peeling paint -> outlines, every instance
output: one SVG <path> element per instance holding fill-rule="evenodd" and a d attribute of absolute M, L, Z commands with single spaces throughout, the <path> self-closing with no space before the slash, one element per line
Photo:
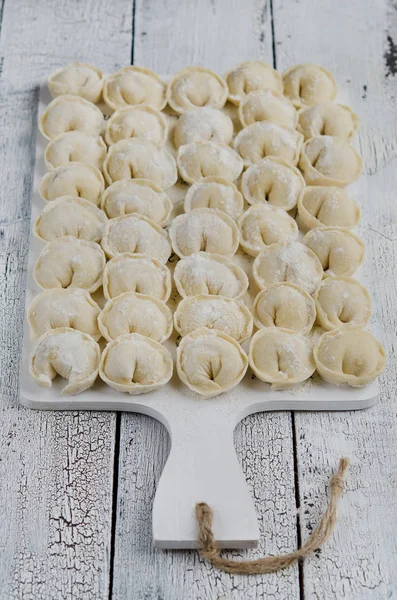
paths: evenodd
<path fill-rule="evenodd" d="M 386 77 L 393 76 L 397 74 L 397 46 L 390 35 L 387 35 L 387 49 L 384 55 L 385 64 L 386 70 Z"/>

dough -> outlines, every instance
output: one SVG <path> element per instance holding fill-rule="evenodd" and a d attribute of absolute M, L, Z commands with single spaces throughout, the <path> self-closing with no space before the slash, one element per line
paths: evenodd
<path fill-rule="evenodd" d="M 178 148 L 182 145 L 199 141 L 230 144 L 233 137 L 233 122 L 226 114 L 219 110 L 208 107 L 203 107 L 190 110 L 180 116 L 173 130 L 173 136 L 175 147 Z"/>
<path fill-rule="evenodd" d="M 317 311 L 317 320 L 322 327 L 326 330 L 339 329 L 348 329 L 360 327 L 365 327 L 369 322 L 371 315 L 371 300 L 368 291 L 357 281 L 353 279 L 345 277 L 329 277 L 323 280 L 319 289 L 315 296 Z"/>
<path fill-rule="evenodd" d="M 283 75 L 284 95 L 297 107 L 314 105 L 315 104 L 333 101 L 337 94 L 337 85 L 335 80 L 331 74 L 325 69 L 319 66 L 311 64 L 301 64 L 293 67 L 286 71 Z"/>
<path fill-rule="evenodd" d="M 316 317 L 316 306 L 314 301 L 310 295 L 303 289 L 296 285 L 288 283 L 275 284 L 266 289 L 261 291 L 257 296 L 254 303 L 254 314 L 255 324 L 258 328 L 269 327 L 273 327 L 286 328 L 306 335 L 312 328 Z"/>
<path fill-rule="evenodd" d="M 53 98 L 63 95 L 74 95 L 79 96 L 91 102 L 95 103 L 99 101 L 101 97 L 104 80 L 102 71 L 95 67 L 89 64 L 77 62 L 73 62 L 59 69 L 50 75 L 48 79 L 48 87 Z"/>
<path fill-rule="evenodd" d="M 78 96 L 70 95 L 63 95 L 54 99 L 48 106 L 46 110 L 41 117 L 39 123 L 39 128 L 44 137 L 50 140 L 55 140 L 62 134 L 72 131 L 79 131 L 88 135 L 96 137 L 101 134 L 104 124 L 104 118 L 102 113 L 97 106 Z"/>
<path fill-rule="evenodd" d="M 104 189 L 104 181 L 101 173 L 97 168 L 89 165 L 76 162 L 72 162 L 67 165 L 58 167 L 47 173 L 43 176 L 40 185 L 40 195 L 46 201 L 51 201 L 62 196 L 71 196 L 83 198 L 99 206 Z"/>
<path fill-rule="evenodd" d="M 221 210 L 234 219 L 237 219 L 243 210 L 244 200 L 242 195 L 233 183 L 219 176 L 211 176 L 200 179 L 189 188 L 186 194 L 184 204 L 184 208 L 186 213 L 198 208 L 208 208 Z"/>
<path fill-rule="evenodd" d="M 277 71 L 262 61 L 246 61 L 234 67 L 227 72 L 225 76 L 226 81 L 229 88 L 229 101 L 238 106 L 243 99 L 252 91 L 270 89 L 280 92 L 282 92 L 283 87 L 281 78 Z"/>
<path fill-rule="evenodd" d="M 305 140 L 318 136 L 325 135 L 337 137 L 345 141 L 349 141 L 354 137 L 359 125 L 359 117 L 347 106 L 341 105 L 328 102 L 329 103 L 318 104 L 300 110 L 298 114 L 298 124 L 297 128 L 304 136 Z"/>
<path fill-rule="evenodd" d="M 173 206 L 171 201 L 165 192 L 154 182 L 148 179 L 134 179 L 132 180 L 123 180 L 117 181 L 108 187 L 105 191 L 102 198 L 102 210 L 104 210 L 109 218 L 115 218 L 134 213 L 138 213 L 147 217 L 162 226 L 165 226 L 169 220 Z"/>
<path fill-rule="evenodd" d="M 191 66 L 183 69 L 174 76 L 167 87 L 167 100 L 172 109 L 179 113 L 183 113 L 197 107 L 211 107 L 217 109 L 221 109 L 226 102 L 228 91 L 227 84 L 221 77 L 211 70 L 200 67 Z"/>
<path fill-rule="evenodd" d="M 289 128 L 295 129 L 298 117 L 294 105 L 286 98 L 281 93 L 271 89 L 264 89 L 251 92 L 244 97 L 239 106 L 238 112 L 240 121 L 243 127 L 250 125 L 256 122 L 266 121 L 270 121 L 278 123 Z"/>
<path fill-rule="evenodd" d="M 303 146 L 299 163 L 299 167 L 303 173 L 307 185 L 319 185 L 344 187 L 349 184 L 354 182 L 361 174 L 363 165 L 361 157 L 357 153 L 348 143 L 334 137 L 324 135 L 309 139 Z"/>
<path fill-rule="evenodd" d="M 212 142 L 194 142 L 180 147 L 177 156 L 177 163 L 180 175 L 185 182 L 190 183 L 194 183 L 202 178 L 209 176 L 219 176 L 231 181 L 237 179 L 243 170 L 243 162 L 240 156 L 231 148 L 224 144 L 216 144 Z"/>
<path fill-rule="evenodd" d="M 244 251 L 253 256 L 257 256 L 262 249 L 274 243 L 294 241 L 298 238 L 298 228 L 296 222 L 283 210 L 268 204 L 259 203 L 250 207 L 240 218 L 238 222 L 240 230 L 240 244 Z"/>
<path fill-rule="evenodd" d="M 346 229 L 327 227 L 313 229 L 307 233 L 303 241 L 318 257 L 324 270 L 325 275 L 341 275 L 348 276 L 353 275 L 364 259 L 365 249 L 363 242 L 351 232 Z"/>
<path fill-rule="evenodd" d="M 138 106 L 127 107 L 119 109 L 110 117 L 106 123 L 106 131 L 105 136 L 106 142 L 109 146 L 121 140 L 134 138 L 148 140 L 160 145 L 164 144 L 167 138 L 168 127 L 166 119 L 164 115 L 156 109 L 148 105 L 136 105 Z"/>
<path fill-rule="evenodd" d="M 104 85 L 103 93 L 103 97 L 106 103 L 111 109 L 116 110 L 126 107 L 146 104 L 161 111 L 165 107 L 166 103 L 165 90 L 165 84 L 156 74 L 148 69 L 134 66 L 128 66 L 118 70 L 107 78 Z"/>
<path fill-rule="evenodd" d="M 356 226 L 360 219 L 360 208 L 356 201 L 349 197 L 344 189 L 338 187 L 328 186 L 310 186 L 303 189 L 298 199 L 298 213 L 296 219 L 300 229 L 305 232 L 311 229 L 323 226 L 335 226 L 350 229 Z"/>
<path fill-rule="evenodd" d="M 49 170 L 61 166 L 65 166 L 73 162 L 78 162 L 94 166 L 101 170 L 107 151 L 107 147 L 101 136 L 93 137 L 80 131 L 71 131 L 63 134 L 47 145 L 44 156 L 46 165 Z"/>
<path fill-rule="evenodd" d="M 298 161 L 302 146 L 303 140 L 303 135 L 295 130 L 271 121 L 263 121 L 251 124 L 240 131 L 235 138 L 233 145 L 235 150 L 239 153 L 243 160 L 245 166 L 250 166 L 269 156 L 281 158 L 291 165 L 296 165 Z"/>

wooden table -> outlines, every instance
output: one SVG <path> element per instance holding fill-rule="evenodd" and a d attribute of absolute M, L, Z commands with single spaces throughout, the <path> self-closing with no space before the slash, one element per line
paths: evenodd
<path fill-rule="evenodd" d="M 397 436 L 396 399 L 397 153 L 397 10 L 395 0 L 333 2 L 326 0 L 214 0 L 3 0 L 0 46 L 1 65 L 0 128 L 0 269 L 1 410 L 0 427 L 0 599 L 191 600 L 274 598 L 284 600 L 311 599 L 380 600 L 397 597 Z M 78 413 L 72 414 L 34 412 L 18 407 L 18 373 L 20 357 L 39 81 L 54 69 L 76 59 L 91 62 L 109 72 L 132 62 L 162 73 L 171 73 L 188 64 L 198 64 L 223 72 L 232 65 L 251 58 L 262 58 L 282 71 L 299 62 L 316 62 L 330 69 L 348 93 L 348 101 L 361 117 L 359 147 L 365 161 L 365 193 L 358 199 L 364 211 L 360 231 L 367 245 L 366 271 L 389 358 L 387 371 L 381 379 L 381 402 L 371 410 L 354 413 L 279 413 L 254 415 L 246 419 L 236 431 L 236 446 L 255 501 L 262 533 L 261 546 L 250 556 L 290 551 L 309 535 L 326 501 L 326 482 L 341 455 L 349 455 L 352 463 L 335 533 L 316 557 L 278 574 L 248 577 L 223 575 L 201 561 L 195 552 L 166 552 L 154 549 L 151 540 L 151 508 L 155 488 L 170 449 L 165 428 L 149 418 L 133 414 Z"/>

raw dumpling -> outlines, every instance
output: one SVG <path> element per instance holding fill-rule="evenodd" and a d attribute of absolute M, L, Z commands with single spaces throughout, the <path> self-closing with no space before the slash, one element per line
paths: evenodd
<path fill-rule="evenodd" d="M 39 124 L 39 128 L 44 137 L 50 140 L 54 140 L 63 134 L 72 131 L 79 131 L 88 135 L 96 137 L 101 134 L 104 124 L 104 118 L 102 113 L 96 105 L 80 97 L 71 95 L 63 95 L 54 99 L 49 105 L 41 117 Z"/>
<path fill-rule="evenodd" d="M 325 69 L 319 66 L 311 64 L 300 64 L 289 69 L 283 75 L 284 94 L 296 107 L 307 106 L 327 102 L 331 102 L 335 99 L 337 92 L 337 85 L 335 80 L 331 74 Z"/>
<path fill-rule="evenodd" d="M 237 342 L 242 343 L 252 335 L 253 322 L 252 315 L 243 302 L 218 296 L 206 295 L 199 295 L 185 298 L 179 304 L 174 316 L 174 322 L 175 328 L 180 335 L 184 336 L 197 329 L 204 327 L 220 331 L 234 338 Z"/>
<path fill-rule="evenodd" d="M 119 70 L 107 78 L 104 85 L 103 93 L 103 97 L 106 103 L 111 109 L 116 110 L 126 107 L 146 104 L 161 111 L 166 106 L 165 85 L 161 79 L 153 72 L 148 69 L 134 66 L 128 66 Z"/>
<path fill-rule="evenodd" d="M 142 215 L 135 213 L 134 214 L 120 217 L 109 220 L 106 226 L 102 240 L 102 246 L 107 256 L 112 258 L 118 254 L 129 252 L 139 254 L 144 254 L 159 261 L 165 265 L 171 253 L 171 248 L 167 234 L 158 224 Z"/>
<path fill-rule="evenodd" d="M 244 295 L 248 288 L 248 278 L 244 271 L 234 263 L 232 259 L 217 255 L 199 252 L 179 261 L 176 265 L 174 273 L 174 278 L 177 289 L 179 293 L 183 298 L 202 294 L 207 295 L 218 295 L 228 298 L 239 299 Z"/>
<path fill-rule="evenodd" d="M 297 113 L 295 108 L 292 103 L 279 92 L 271 89 L 252 91 L 241 101 L 238 111 L 240 121 L 243 127 L 250 125 L 256 122 L 267 121 L 272 121 L 293 129 L 297 126 Z"/>
<path fill-rule="evenodd" d="M 361 387 L 370 383 L 384 370 L 386 356 L 382 346 L 370 332 L 359 329 L 353 329 L 346 331 L 330 331 L 324 334 L 314 349 L 314 357 L 318 373 L 324 380 L 337 385 L 345 383 L 353 387 Z"/>
<path fill-rule="evenodd" d="M 181 177 L 188 183 L 193 183 L 204 177 L 211 176 L 219 176 L 231 181 L 237 179 L 243 170 L 243 162 L 240 156 L 231 148 L 224 144 L 218 144 L 211 142 L 194 142 L 180 147 L 177 156 L 177 163 Z"/>
<path fill-rule="evenodd" d="M 43 199 L 47 201 L 51 201 L 62 196 L 71 196 L 83 198 L 99 206 L 104 189 L 104 181 L 101 173 L 96 167 L 85 164 L 72 162 L 65 166 L 60 166 L 45 174 L 42 179 L 40 185 L 40 194 Z"/>
<path fill-rule="evenodd" d="M 171 274 L 169 269 L 164 265 L 158 261 L 147 256 L 138 254 L 125 253 L 117 256 L 109 261 L 106 265 L 103 275 L 103 289 L 105 297 L 109 300 L 129 291 L 153 296 L 165 302 L 169 299 L 171 292 Z"/>
<path fill-rule="evenodd" d="M 227 84 L 221 77 L 211 70 L 199 67 L 192 66 L 181 70 L 171 80 L 167 87 L 167 96 L 168 104 L 178 113 L 183 113 L 197 107 L 210 107 L 218 109 L 222 108 L 226 102 L 228 91 Z"/>
<path fill-rule="evenodd" d="M 362 169 L 362 159 L 352 147 L 347 143 L 335 137 L 327 136 L 319 136 L 308 140 L 303 147 L 299 163 L 299 167 L 303 173 L 307 185 L 316 185 L 344 187 L 353 182 L 360 176 Z"/>
<path fill-rule="evenodd" d="M 120 392 L 127 392 L 134 395 L 152 391 L 164 385 L 170 380 L 173 370 L 173 362 L 169 351 L 159 343 L 149 338 L 136 333 L 132 333 L 118 337 L 107 345 L 102 355 L 99 373 L 100 377 L 107 385 Z"/>
<path fill-rule="evenodd" d="M 45 162 L 48 169 L 52 169 L 60 166 L 64 166 L 74 162 L 84 163 L 102 169 L 103 162 L 107 152 L 107 147 L 101 136 L 93 137 L 79 131 L 71 131 L 61 135 L 61 136 L 48 144 L 45 151 Z"/>
<path fill-rule="evenodd" d="M 138 105 L 136 106 L 122 108 L 113 113 L 106 124 L 106 128 L 105 139 L 107 144 L 111 145 L 121 140 L 133 138 L 143 139 L 151 141 L 157 144 L 164 144 L 167 136 L 167 121 L 163 114 L 156 109 L 148 105 Z"/>
<path fill-rule="evenodd" d="M 226 73 L 225 77 L 229 90 L 229 101 L 238 106 L 250 92 L 260 90 L 270 89 L 278 92 L 282 92 L 283 87 L 281 78 L 277 71 L 262 61 L 246 61 L 234 67 Z"/>
<path fill-rule="evenodd" d="M 180 380 L 193 391 L 206 398 L 211 398 L 235 387 L 242 379 L 246 372 L 248 364 L 247 356 L 235 339 L 219 331 L 206 328 L 200 328 L 183 337 L 177 349 L 177 370 Z"/>
<path fill-rule="evenodd" d="M 313 358 L 313 344 L 308 338 L 292 330 L 273 327 L 267 327 L 259 330 L 253 337 L 249 349 L 249 363 L 254 373 L 260 380 L 271 384 L 272 389 L 285 389 L 303 382 L 313 374 L 316 368 Z"/>
<path fill-rule="evenodd" d="M 243 159 L 245 167 L 257 163 L 267 156 L 282 158 L 291 165 L 296 165 L 298 161 L 303 141 L 303 135 L 295 130 L 271 121 L 261 121 L 247 126 L 238 133 L 234 140 L 233 146 Z"/>
<path fill-rule="evenodd" d="M 52 381 L 58 375 L 67 380 L 67 384 L 63 388 L 61 393 L 67 395 L 73 395 L 84 391 L 91 387 L 97 378 L 100 359 L 100 348 L 96 341 L 89 335 L 68 327 L 62 327 L 45 332 L 38 342 L 30 362 L 30 373 L 34 380 L 40 385 L 48 388 L 52 387 Z"/>
<path fill-rule="evenodd" d="M 46 332 L 56 328 L 65 327 L 78 330 L 91 336 L 96 341 L 102 336 L 98 328 L 97 319 L 101 309 L 86 290 L 69 288 L 70 289 L 54 289 L 46 290 L 35 296 L 28 308 L 27 317 L 30 327 L 31 339 L 33 340 L 41 336 Z"/>
<path fill-rule="evenodd" d="M 173 206 L 171 201 L 163 190 L 155 183 L 148 179 L 134 179 L 132 180 L 121 180 L 114 183 L 105 190 L 102 200 L 102 208 L 110 218 L 115 218 L 134 213 L 139 213 L 151 219 L 163 227 L 168 223 Z"/>
<path fill-rule="evenodd" d="M 106 263 L 104 252 L 98 244 L 70 236 L 66 236 L 48 242 L 42 251 L 36 263 L 33 274 L 36 281 L 43 289 L 60 288 L 81 288 L 93 293 L 102 283 L 102 273 Z"/>
<path fill-rule="evenodd" d="M 79 96 L 93 103 L 98 102 L 101 97 L 104 80 L 102 71 L 89 64 L 77 62 L 73 62 L 55 71 L 48 79 L 48 87 L 53 98 L 63 95 L 72 95 Z"/>
<path fill-rule="evenodd" d="M 337 137 L 345 141 L 350 141 L 356 133 L 359 123 L 359 118 L 348 106 L 340 105 L 330 102 L 319 104 L 300 110 L 298 116 L 298 124 L 297 128 L 304 136 L 305 140 L 318 136 L 325 135 Z"/>
<path fill-rule="evenodd" d="M 174 252 L 180 257 L 184 258 L 192 254 L 202 251 L 230 257 L 234 255 L 238 248 L 239 242 L 239 231 L 237 226 L 233 219 L 223 212 L 216 209 L 211 209 L 203 208 L 201 209 L 196 209 L 186 214 L 182 214 L 173 219 L 169 232 Z"/>
<path fill-rule="evenodd" d="M 234 219 L 237 219 L 243 210 L 244 202 L 242 195 L 233 183 L 221 177 L 215 176 L 209 176 L 199 180 L 190 187 L 187 192 L 184 203 L 185 213 L 198 208 L 208 208 L 221 210 Z"/>
<path fill-rule="evenodd" d="M 167 152 L 164 148 L 150 141 L 141 139 L 129 139 L 127 140 L 122 140 L 110 146 L 107 156 L 104 162 L 104 172 L 106 180 L 110 184 L 117 180 L 141 178 L 152 180 L 162 188 L 167 189 L 173 186 L 178 179 L 176 164 L 172 155 Z"/>
<path fill-rule="evenodd" d="M 255 324 L 258 328 L 267 327 L 276 327 L 289 329 L 304 334 L 308 333 L 312 329 L 316 316 L 316 306 L 312 297 L 303 289 L 296 285 L 288 283 L 275 284 L 259 293 L 255 299 L 254 306 L 254 312 Z"/>
<path fill-rule="evenodd" d="M 60 237 L 69 236 L 73 236 L 77 238 L 99 243 L 101 241 L 104 228 L 108 219 L 103 211 L 96 207 L 93 203 L 81 198 L 69 196 L 63 196 L 47 204 L 43 209 L 41 214 L 35 222 L 34 227 L 34 232 L 37 237 L 44 241 L 50 241 Z"/>
<path fill-rule="evenodd" d="M 280 158 L 269 157 L 262 160 L 258 163 L 248 168 L 243 175 L 241 189 L 246 200 L 251 204 L 255 204 L 259 202 L 268 203 L 279 208 L 289 211 L 295 207 L 299 196 L 305 186 L 305 182 L 299 170 L 289 164 Z"/>
<path fill-rule="evenodd" d="M 329 186 L 309 186 L 302 191 L 298 199 L 298 211 L 296 219 L 299 226 L 302 231 L 306 232 L 311 229 L 323 226 L 335 226 L 350 229 L 356 226 L 360 219 L 360 209 L 356 201 L 350 198 L 343 188 Z"/>
<path fill-rule="evenodd" d="M 265 289 L 276 283 L 288 282 L 298 285 L 310 294 L 316 292 L 320 285 L 323 274 L 323 270 L 320 262 L 315 253 L 302 243 L 296 242 L 291 242 L 286 244 L 280 243 L 274 244 L 264 249 L 256 258 L 253 265 L 253 272 L 254 278 L 257 284 L 261 289 Z"/>
<path fill-rule="evenodd" d="M 219 110 L 208 107 L 191 109 L 180 116 L 173 130 L 173 136 L 175 147 L 178 148 L 182 145 L 199 141 L 209 141 L 219 143 L 230 144 L 233 136 L 233 122 L 228 116 Z"/>
<path fill-rule="evenodd" d="M 172 313 L 165 303 L 155 297 L 132 292 L 127 292 L 107 302 L 98 319 L 98 326 L 104 338 L 108 341 L 115 339 L 120 336 L 131 333 L 138 333 L 161 343 L 170 337 L 173 329 Z"/>
<path fill-rule="evenodd" d="M 250 207 L 240 218 L 238 222 L 241 234 L 240 244 L 244 251 L 253 256 L 257 256 L 265 247 L 275 243 L 293 241 L 297 239 L 298 235 L 298 228 L 294 219 L 288 215 L 286 211 L 268 204 L 263 204 L 259 203 Z"/>
<path fill-rule="evenodd" d="M 357 281 L 353 279 L 345 277 L 329 277 L 322 281 L 320 288 L 315 296 L 317 311 L 317 321 L 325 330 L 340 329 L 348 329 L 360 327 L 365 327 L 369 322 L 371 315 L 371 300 L 368 291 Z"/>
<path fill-rule="evenodd" d="M 307 233 L 303 241 L 318 257 L 324 270 L 325 275 L 341 275 L 348 276 L 353 275 L 361 263 L 363 262 L 365 249 L 362 241 L 350 231 L 339 228 L 324 227 L 313 229 Z"/>

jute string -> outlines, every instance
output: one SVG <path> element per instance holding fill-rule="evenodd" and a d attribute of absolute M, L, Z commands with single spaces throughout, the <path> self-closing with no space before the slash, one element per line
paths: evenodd
<path fill-rule="evenodd" d="M 196 503 L 196 514 L 199 530 L 199 541 L 201 546 L 200 555 L 218 568 L 229 573 L 238 574 L 263 574 L 275 572 L 287 568 L 295 562 L 308 556 L 322 545 L 332 532 L 337 519 L 336 510 L 338 500 L 344 489 L 344 477 L 350 461 L 346 458 L 340 458 L 338 471 L 330 478 L 330 498 L 329 503 L 319 523 L 303 546 L 299 549 L 293 552 L 277 556 L 264 557 L 256 560 L 242 561 L 229 560 L 221 557 L 220 551 L 216 546 L 212 529 L 213 513 L 209 505 L 204 502 Z"/>

